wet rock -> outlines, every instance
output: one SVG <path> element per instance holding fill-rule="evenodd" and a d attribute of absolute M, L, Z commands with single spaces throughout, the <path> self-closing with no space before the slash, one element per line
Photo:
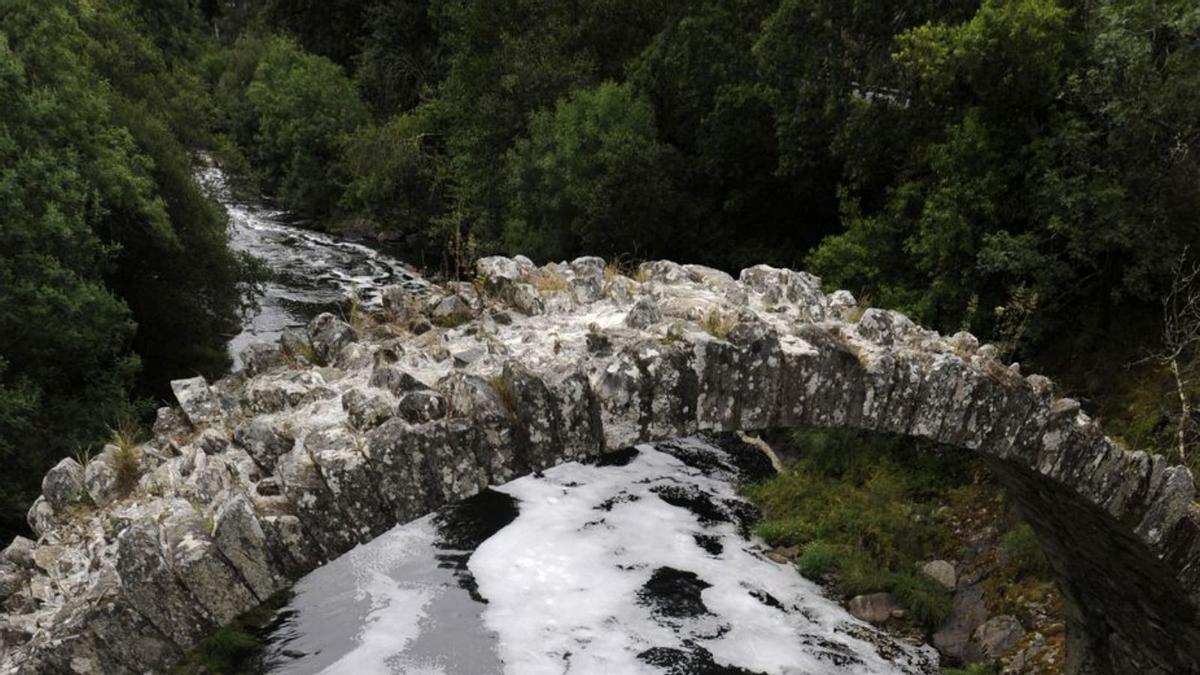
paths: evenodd
<path fill-rule="evenodd" d="M 1025 637 L 1025 631 L 1017 619 L 1010 615 L 998 615 L 990 619 L 981 625 L 974 631 L 973 638 L 979 645 L 984 655 L 989 658 L 1000 658 Z"/>
<path fill-rule="evenodd" d="M 698 577 L 695 573 L 667 567 L 660 567 L 654 571 L 650 578 L 638 592 L 638 599 L 640 603 L 650 606 L 656 614 L 676 618 L 693 617 L 708 613 L 708 609 L 701 597 L 703 590 L 712 586 Z"/>
<path fill-rule="evenodd" d="M 65 458 L 48 471 L 42 482 L 42 494 L 46 501 L 54 511 L 61 511 L 77 501 L 86 494 L 84 483 L 84 469 L 74 458 Z"/>
<path fill-rule="evenodd" d="M 403 394 L 400 399 L 398 407 L 398 414 L 406 421 L 413 424 L 419 424 L 444 417 L 446 413 L 446 401 L 441 395 L 431 391 L 413 391 Z"/>
<path fill-rule="evenodd" d="M 847 609 L 851 615 L 861 620 L 876 624 L 886 623 L 891 618 L 894 610 L 899 609 L 889 593 L 883 592 L 856 596 L 850 599 L 847 605 Z"/>
<path fill-rule="evenodd" d="M 393 406 L 382 396 L 374 394 L 369 394 L 353 388 L 342 396 L 342 406 L 347 413 L 351 423 L 355 428 L 365 430 L 376 426 L 393 415 Z"/>
<path fill-rule="evenodd" d="M 220 422 L 223 417 L 223 411 L 219 401 L 203 377 L 198 376 L 191 378 L 170 381 L 170 385 L 183 413 L 191 424 L 197 427 Z"/>
<path fill-rule="evenodd" d="M 924 564 L 921 569 L 923 574 L 937 582 L 948 590 L 954 591 L 957 584 L 957 577 L 954 565 L 944 560 L 934 560 Z"/>
<path fill-rule="evenodd" d="M 325 312 L 316 317 L 307 325 L 307 334 L 318 364 L 325 365 L 331 364 L 342 347 L 356 340 L 357 336 L 352 327 L 332 314 Z"/>

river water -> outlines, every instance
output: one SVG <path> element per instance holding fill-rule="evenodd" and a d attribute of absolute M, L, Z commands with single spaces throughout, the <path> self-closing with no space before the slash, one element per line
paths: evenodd
<path fill-rule="evenodd" d="M 366 240 L 357 241 L 305 229 L 289 224 L 286 212 L 236 198 L 224 173 L 209 161 L 197 174 L 202 187 L 227 210 L 230 221 L 229 232 L 231 248 L 249 254 L 261 260 L 272 276 L 256 292 L 256 306 L 244 315 L 241 332 L 230 340 L 229 349 L 237 368 L 240 364 L 240 354 L 250 343 L 276 340 L 286 329 L 304 326 L 312 318 L 324 311 L 341 311 L 353 292 L 365 306 L 379 306 L 381 289 L 390 285 L 403 285 L 419 293 L 428 285 L 414 270 L 380 245 Z"/>
<path fill-rule="evenodd" d="M 898 642 L 858 621 L 790 567 L 772 562 L 749 530 L 757 512 L 736 493 L 739 483 L 764 476 L 763 455 L 735 439 L 690 438 L 624 450 L 591 464 L 570 463 L 507 484 L 413 522 L 401 525 L 302 578 L 259 636 L 263 643 L 253 660 L 253 672 L 286 673 L 457 675 L 627 674 L 708 675 L 936 674 L 938 658 L 931 648 Z M 316 313 L 340 306 L 353 291 L 368 305 L 378 304 L 382 287 L 401 283 L 419 294 L 428 286 L 410 268 L 378 247 L 294 228 L 280 211 L 236 201 L 218 168 L 203 169 L 200 180 L 230 212 L 232 246 L 259 257 L 276 275 L 259 289 L 257 308 L 246 314 L 242 333 L 229 342 L 234 358 L 252 341 L 276 339 L 287 328 L 302 326 Z"/>

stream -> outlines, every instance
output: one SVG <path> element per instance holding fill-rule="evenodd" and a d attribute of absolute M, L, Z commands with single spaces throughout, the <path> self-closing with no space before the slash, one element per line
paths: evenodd
<path fill-rule="evenodd" d="M 301 578 L 260 634 L 251 672 L 299 674 L 558 675 L 563 674 L 776 675 L 937 675 L 937 652 L 890 637 L 854 618 L 790 566 L 772 562 L 750 530 L 758 511 L 738 495 L 737 486 L 769 472 L 764 454 L 731 436 L 681 439 L 614 452 L 591 464 L 571 463 L 515 480 L 393 530 Z M 229 210 L 232 247 L 260 258 L 274 273 L 228 347 L 235 359 L 251 342 L 276 340 L 281 333 L 341 304 L 352 291 L 368 306 L 378 304 L 382 287 L 399 284 L 420 293 L 428 285 L 409 267 L 380 247 L 290 226 L 285 213 L 234 199 L 221 170 L 210 166 L 199 173 L 202 184 Z"/>

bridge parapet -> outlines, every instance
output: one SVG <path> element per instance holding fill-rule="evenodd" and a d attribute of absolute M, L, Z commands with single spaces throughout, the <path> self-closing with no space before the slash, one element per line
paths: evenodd
<path fill-rule="evenodd" d="M 109 446 L 85 467 L 66 459 L 51 471 L 29 517 L 39 542 L 16 541 L 0 561 L 0 672 L 141 672 L 167 665 L 209 633 L 318 566 L 393 526 L 520 475 L 632 445 L 710 430 L 754 430 L 801 425 L 856 428 L 923 438 L 980 453 L 1034 525 L 1071 601 L 1072 659 L 1077 672 L 1200 673 L 1200 516 L 1189 471 L 1112 442 L 1073 400 L 1056 398 L 1049 380 L 1000 363 L 996 349 L 965 333 L 943 337 L 892 311 L 860 308 L 848 292 L 823 293 L 817 277 L 759 265 L 734 277 L 714 269 L 665 261 L 644 263 L 630 276 L 594 257 L 539 267 L 519 257 L 482 259 L 475 284 L 450 283 L 417 300 L 401 292 L 385 293 L 385 319 L 357 330 L 329 314 L 316 318 L 305 332 L 251 350 L 246 369 L 211 385 L 199 377 L 173 383 L 180 406 L 160 411 L 154 439 L 135 449 Z M 136 485 L 125 492 L 117 487 L 132 471 Z"/>

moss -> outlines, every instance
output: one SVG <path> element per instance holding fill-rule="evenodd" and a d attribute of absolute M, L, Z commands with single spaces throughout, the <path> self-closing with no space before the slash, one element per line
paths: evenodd
<path fill-rule="evenodd" d="M 286 605 L 292 596 L 290 591 L 283 591 L 271 597 L 264 603 L 240 616 L 228 625 L 222 627 L 202 642 L 196 649 L 189 653 L 173 671 L 174 675 L 201 675 L 207 673 L 218 673 L 222 675 L 246 675 L 262 672 L 264 666 L 260 661 L 260 649 L 263 643 L 263 635 L 269 632 L 269 626 L 275 618 L 276 610 Z"/>

